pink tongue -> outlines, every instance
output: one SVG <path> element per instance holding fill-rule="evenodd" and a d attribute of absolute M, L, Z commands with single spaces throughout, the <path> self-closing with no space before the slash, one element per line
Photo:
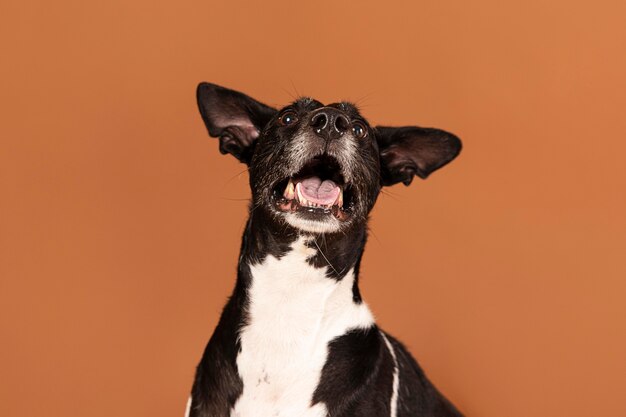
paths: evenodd
<path fill-rule="evenodd" d="M 300 181 L 301 193 L 308 201 L 321 205 L 330 205 L 335 202 L 340 192 L 340 187 L 330 180 L 326 180 L 322 182 L 320 178 L 314 176 Z"/>

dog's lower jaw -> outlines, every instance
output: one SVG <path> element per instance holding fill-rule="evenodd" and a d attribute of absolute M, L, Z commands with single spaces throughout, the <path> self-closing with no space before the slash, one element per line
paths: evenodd
<path fill-rule="evenodd" d="M 312 220 L 303 218 L 296 213 L 283 213 L 284 221 L 288 224 L 296 229 L 306 232 L 316 234 L 323 234 L 339 232 L 345 226 L 337 218 L 331 215 L 326 216 L 323 220 Z"/>

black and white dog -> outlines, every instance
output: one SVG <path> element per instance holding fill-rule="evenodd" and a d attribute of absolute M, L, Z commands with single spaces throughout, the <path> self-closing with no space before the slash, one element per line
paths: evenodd
<path fill-rule="evenodd" d="M 311 98 L 301 98 L 279 111 L 238 92 L 203 82 L 197 89 L 198 105 L 210 136 L 219 138 L 220 153 L 230 153 L 248 166 L 252 201 L 242 241 L 235 287 L 199 364 L 187 412 L 192 417 L 281 417 L 462 416 L 428 380 L 416 362 L 399 342 L 376 326 L 372 314 L 360 295 L 358 284 L 359 267 L 366 240 L 368 216 L 382 187 L 401 182 L 408 186 L 415 175 L 424 178 L 456 157 L 462 147 L 456 136 L 438 129 L 414 127 L 371 127 L 352 103 L 344 102 L 325 105 Z"/>

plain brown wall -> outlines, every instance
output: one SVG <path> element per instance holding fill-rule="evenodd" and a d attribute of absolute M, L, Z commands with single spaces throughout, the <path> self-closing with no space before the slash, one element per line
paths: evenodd
<path fill-rule="evenodd" d="M 459 159 L 426 181 L 390 188 L 375 208 L 362 274 L 363 293 L 383 327 L 407 343 L 436 384 L 469 416 L 626 416 L 626 348 L 626 175 L 623 156 L 626 151 L 626 34 L 624 1 L 589 1 L 329 2 L 92 1 L 1 1 L 0 136 L 0 416 L 181 416 L 196 365 L 232 285 L 249 193 L 244 166 L 218 153 L 216 141 L 208 138 L 195 104 L 194 88 L 201 79 L 236 88 L 272 105 L 287 104 L 298 92 L 323 100 L 354 99 L 373 123 L 433 125 L 459 134 L 466 146 Z"/>

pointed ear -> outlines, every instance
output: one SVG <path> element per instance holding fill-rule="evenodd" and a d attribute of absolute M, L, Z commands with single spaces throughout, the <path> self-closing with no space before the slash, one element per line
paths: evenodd
<path fill-rule="evenodd" d="M 376 137 L 379 148 L 381 165 L 381 175 L 382 185 L 388 186 L 401 182 L 408 186 L 412 181 L 415 174 L 424 180 L 434 171 L 449 163 L 460 153 L 462 145 L 458 137 L 445 131 L 431 128 L 422 128 L 414 126 L 400 127 L 384 127 L 378 126 L 376 130 Z"/>
<path fill-rule="evenodd" d="M 262 130 L 275 114 L 276 110 L 257 101 L 242 93 L 204 82 L 197 86 L 197 100 L 199 109 L 210 136 L 219 138 L 219 149 L 222 154 L 230 153 L 242 162 L 249 164 L 252 156 L 256 140 Z"/>

